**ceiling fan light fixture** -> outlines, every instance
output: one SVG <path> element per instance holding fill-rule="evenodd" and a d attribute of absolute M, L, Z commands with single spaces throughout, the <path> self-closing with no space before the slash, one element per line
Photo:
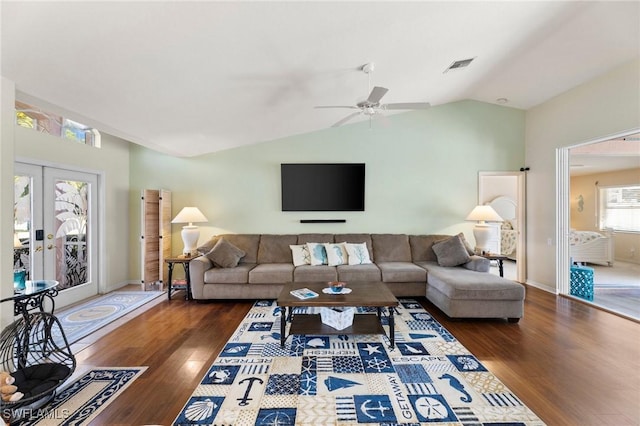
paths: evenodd
<path fill-rule="evenodd" d="M 370 91 L 366 100 L 359 102 L 354 105 L 332 105 L 316 106 L 313 108 L 335 108 L 356 109 L 357 111 L 352 113 L 335 123 L 332 127 L 337 127 L 360 115 L 364 115 L 369 117 L 371 127 L 371 118 L 376 117 L 385 118 L 381 111 L 388 110 L 404 110 L 425 109 L 430 107 L 430 103 L 424 102 L 396 103 L 386 104 L 382 104 L 381 100 L 385 95 L 389 89 L 379 86 L 375 86 Z M 372 62 L 363 65 L 360 70 L 367 74 L 369 82 L 368 87 L 370 88 L 371 73 L 374 68 L 374 63 Z"/>
<path fill-rule="evenodd" d="M 373 62 L 369 62 L 371 63 L 364 64 L 361 68 L 361 69 L 364 73 L 368 74 L 374 71 L 375 67 L 375 63 Z"/>

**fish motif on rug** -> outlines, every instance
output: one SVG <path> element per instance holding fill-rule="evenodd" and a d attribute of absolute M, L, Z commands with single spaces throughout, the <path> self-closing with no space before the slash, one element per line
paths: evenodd
<path fill-rule="evenodd" d="M 256 303 L 227 343 L 175 420 L 174 425 L 266 425 L 293 426 L 332 425 L 341 426 L 362 424 L 388 426 L 432 424 L 463 425 L 502 424 L 529 426 L 539 426 L 545 424 L 508 389 L 471 353 L 465 348 L 414 299 L 401 299 L 395 314 L 395 349 L 390 349 L 388 337 L 381 335 L 288 335 L 284 349 L 279 345 L 281 313 L 273 300 L 261 300 Z M 375 314 L 367 309 L 358 309 L 358 314 Z M 314 308 L 305 308 L 299 312 L 315 313 Z"/>

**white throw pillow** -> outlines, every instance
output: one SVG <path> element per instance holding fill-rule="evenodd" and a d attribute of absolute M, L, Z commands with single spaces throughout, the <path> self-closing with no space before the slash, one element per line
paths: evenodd
<path fill-rule="evenodd" d="M 296 266 L 309 265 L 311 262 L 309 251 L 307 246 L 305 244 L 301 245 L 291 245 L 289 246 L 292 252 L 293 263 L 295 267 Z"/>
<path fill-rule="evenodd" d="M 371 264 L 371 262 L 367 248 L 366 243 L 346 243 L 346 248 L 348 255 L 348 265 L 367 264 Z"/>
<path fill-rule="evenodd" d="M 310 257 L 310 264 L 314 266 L 323 265 L 328 264 L 327 253 L 324 244 L 320 243 L 306 243 L 307 247 L 309 251 Z"/>
<path fill-rule="evenodd" d="M 333 266 L 343 265 L 348 263 L 348 254 L 346 250 L 346 243 L 325 243 L 324 245 L 327 253 L 328 265 Z"/>

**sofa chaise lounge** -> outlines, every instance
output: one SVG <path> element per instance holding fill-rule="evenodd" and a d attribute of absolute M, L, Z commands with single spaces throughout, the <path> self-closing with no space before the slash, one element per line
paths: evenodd
<path fill-rule="evenodd" d="M 204 254 L 192 260 L 189 266 L 192 295 L 195 300 L 218 299 L 252 299 L 277 298 L 284 284 L 290 282 L 303 282 L 330 281 L 344 281 L 355 287 L 359 281 L 384 281 L 396 297 L 425 297 L 451 318 L 506 318 L 515 323 L 522 317 L 525 292 L 524 285 L 489 273 L 489 260 L 472 254 L 462 234 L 454 235 L 359 234 L 230 234 L 215 236 L 197 250 Z M 338 245 L 351 249 L 366 247 L 362 261 L 352 262 L 352 252 L 348 253 L 349 260 L 319 263 L 299 258 L 294 251 L 324 246 L 326 250 L 340 252 Z M 459 245 L 463 243 L 464 255 Z M 305 251 L 307 257 L 314 254 Z"/>

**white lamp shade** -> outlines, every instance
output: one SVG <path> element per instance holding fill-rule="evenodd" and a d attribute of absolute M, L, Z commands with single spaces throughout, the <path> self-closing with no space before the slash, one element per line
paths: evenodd
<path fill-rule="evenodd" d="M 487 205 L 479 205 L 474 208 L 471 213 L 467 216 L 466 220 L 470 221 L 491 222 L 502 222 L 503 220 L 498 214 L 491 206 Z"/>
<path fill-rule="evenodd" d="M 172 221 L 172 223 L 188 223 L 188 225 L 183 226 L 181 233 L 184 246 L 182 254 L 189 255 L 195 254 L 200 233 L 200 232 L 197 226 L 193 225 L 194 222 L 207 222 L 207 219 L 197 207 L 184 207 Z"/>
<path fill-rule="evenodd" d="M 200 222 L 208 222 L 208 220 L 203 214 L 197 207 L 184 207 L 174 218 L 171 223 L 188 223 L 190 224 Z"/>

